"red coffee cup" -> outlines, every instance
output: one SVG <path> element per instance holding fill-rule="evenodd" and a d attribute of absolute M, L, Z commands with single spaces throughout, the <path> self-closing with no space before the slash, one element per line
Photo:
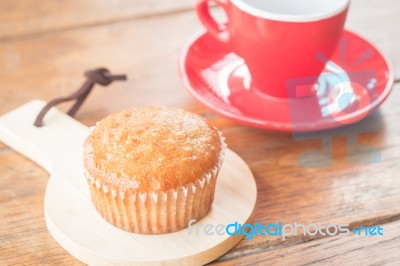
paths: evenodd
<path fill-rule="evenodd" d="M 315 82 L 325 66 L 323 60 L 316 60 L 317 54 L 322 53 L 326 58 L 330 57 L 337 45 L 343 29 L 350 0 L 219 0 L 197 0 L 196 11 L 201 21 L 210 34 L 221 42 L 226 44 L 228 48 L 244 59 L 251 76 L 251 89 L 256 89 L 275 97 L 287 98 L 286 82 L 292 79 L 310 77 L 315 77 Z M 214 20 L 209 11 L 209 2 L 216 2 L 225 12 L 228 20 L 227 24 L 220 24 Z"/>

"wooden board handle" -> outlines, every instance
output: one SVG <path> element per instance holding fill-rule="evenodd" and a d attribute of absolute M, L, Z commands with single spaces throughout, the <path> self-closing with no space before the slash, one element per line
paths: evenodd
<path fill-rule="evenodd" d="M 83 187 L 76 182 L 78 178 L 82 178 L 83 174 L 82 158 L 83 154 L 77 155 L 76 150 L 81 150 L 84 142 L 89 133 L 88 128 L 69 116 L 53 107 L 46 116 L 45 121 L 45 126 L 38 128 L 33 125 L 37 115 L 46 103 L 39 100 L 34 100 L 0 117 L 0 140 L 13 149 L 34 161 L 44 168 L 53 176 L 60 176 L 67 177 L 68 182 L 72 182 L 72 185 L 76 188 Z"/>

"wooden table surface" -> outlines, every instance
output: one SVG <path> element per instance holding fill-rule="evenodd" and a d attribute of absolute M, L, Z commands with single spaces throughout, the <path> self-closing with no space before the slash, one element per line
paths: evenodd
<path fill-rule="evenodd" d="M 333 137 L 333 166 L 327 169 L 299 167 L 299 156 L 306 151 L 321 149 L 321 138 L 297 141 L 290 133 L 269 132 L 240 125 L 215 114 L 191 98 L 181 85 L 177 71 L 177 58 L 185 42 L 202 28 L 193 11 L 193 2 L 186 0 L 122 0 L 118 1 L 98 0 L 68 0 L 61 3 L 49 0 L 1 0 L 0 8 L 0 115 L 34 98 L 48 100 L 61 95 L 66 95 L 77 89 L 83 81 L 82 71 L 100 66 L 107 66 L 112 72 L 129 74 L 129 81 L 116 83 L 107 88 L 96 88 L 76 118 L 88 126 L 109 114 L 130 106 L 157 104 L 179 107 L 202 115 L 223 132 L 231 149 L 240 154 L 253 171 L 258 187 L 258 197 L 255 220 L 264 223 L 278 222 L 289 223 L 349 224 L 351 229 L 363 225 L 380 225 L 384 227 L 384 235 L 379 237 L 352 236 L 292 236 L 284 241 L 277 237 L 256 237 L 250 241 L 242 241 L 228 253 L 212 263 L 245 265 L 260 264 L 298 265 L 307 264 L 346 264 L 350 265 L 383 264 L 400 265 L 400 82 L 395 84 L 393 91 L 377 115 L 348 129 L 353 130 L 372 123 L 380 124 L 379 130 L 358 134 L 358 142 L 380 150 L 381 161 L 377 163 L 353 163 L 347 155 L 346 129 L 335 133 Z M 32 162 L 0 143 L 0 265 L 37 264 L 82 265 L 66 252 L 52 239 L 45 226 L 42 200 L 49 174 Z M 395 0 L 353 0 L 346 27 L 374 42 L 391 60 L 396 69 L 395 78 L 400 81 L 400 3 Z M 63 111 L 69 106 L 62 105 Z"/>

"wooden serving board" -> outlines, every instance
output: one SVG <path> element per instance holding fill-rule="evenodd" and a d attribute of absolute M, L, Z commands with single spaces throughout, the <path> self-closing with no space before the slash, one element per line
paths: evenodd
<path fill-rule="evenodd" d="M 46 224 L 54 239 L 66 250 L 82 262 L 93 265 L 201 265 L 220 257 L 238 243 L 243 236 L 216 235 L 206 235 L 201 229 L 199 234 L 191 233 L 186 229 L 173 233 L 158 235 L 146 235 L 130 233 L 119 229 L 104 221 L 97 212 L 92 204 L 89 191 L 83 174 L 82 153 L 83 143 L 89 133 L 89 129 L 74 119 L 54 108 L 46 115 L 44 127 L 38 128 L 33 125 L 35 118 L 46 103 L 36 100 L 24 105 L 0 117 L 0 140 L 12 148 L 39 164 L 51 174 L 46 190 L 44 203 Z M 211 210 L 207 216 L 196 224 L 222 224 L 227 225 L 235 222 L 242 223 L 252 223 L 257 194 L 256 184 L 252 174 L 245 162 L 234 152 L 228 150 L 217 182 L 215 198 Z M 36 184 L 27 184 L 28 187 Z"/>

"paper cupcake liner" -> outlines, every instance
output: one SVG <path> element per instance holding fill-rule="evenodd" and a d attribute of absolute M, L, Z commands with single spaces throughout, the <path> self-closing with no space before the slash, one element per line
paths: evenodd
<path fill-rule="evenodd" d="M 153 191 L 141 193 L 134 193 L 129 190 L 125 191 L 121 191 L 117 188 L 102 184 L 100 180 L 93 177 L 85 170 L 85 174 L 91 193 L 93 203 L 98 212 L 105 220 L 121 229 L 134 233 L 151 234 L 159 234 L 177 231 L 187 227 L 190 220 L 194 219 L 199 220 L 207 214 L 213 202 L 217 178 L 226 152 L 226 146 L 223 135 L 219 132 L 221 143 L 221 151 L 216 166 L 194 182 L 181 186 L 176 189 L 172 189 L 165 191 Z"/>

